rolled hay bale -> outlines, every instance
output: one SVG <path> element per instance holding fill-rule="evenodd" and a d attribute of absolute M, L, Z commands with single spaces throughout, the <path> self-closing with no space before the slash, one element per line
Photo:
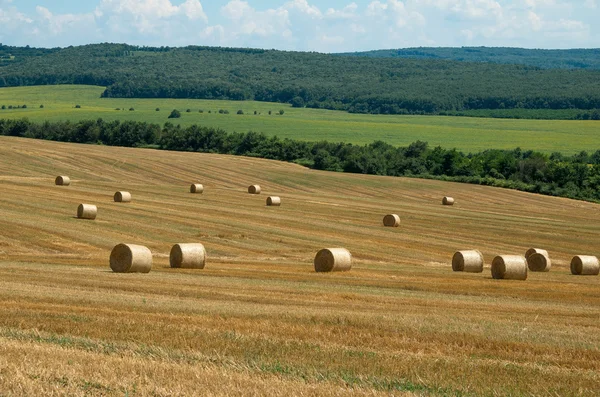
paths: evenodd
<path fill-rule="evenodd" d="M 448 196 L 444 196 L 446 197 L 443 197 L 442 204 L 445 205 L 453 205 L 455 201 L 454 198 Z"/>
<path fill-rule="evenodd" d="M 350 271 L 352 264 L 352 257 L 350 252 L 344 248 L 329 248 L 318 251 L 314 259 L 315 272 Z"/>
<path fill-rule="evenodd" d="M 280 197 L 276 196 L 269 196 L 268 198 L 267 196 L 266 205 L 269 206 L 279 206 L 281 205 L 281 201 Z"/>
<path fill-rule="evenodd" d="M 250 185 L 248 188 L 248 193 L 253 194 L 260 194 L 261 191 L 261 187 L 258 185 Z"/>
<path fill-rule="evenodd" d="M 202 269 L 205 267 L 206 255 L 205 247 L 199 243 L 180 243 L 173 246 L 170 252 L 170 266 L 173 268 L 181 268 Z"/>
<path fill-rule="evenodd" d="M 389 214 L 383 217 L 383 225 L 386 227 L 398 227 L 400 224 L 400 217 L 396 214 Z"/>
<path fill-rule="evenodd" d="M 204 189 L 204 188 L 202 184 L 191 184 L 190 188 L 190 192 L 195 194 L 199 194 L 203 193 Z"/>
<path fill-rule="evenodd" d="M 548 257 L 549 257 L 547 250 L 536 248 L 531 248 L 527 250 L 525 254 L 525 258 L 527 259 L 532 255 L 536 253 L 540 253 Z"/>
<path fill-rule="evenodd" d="M 97 216 L 97 206 L 89 204 L 83 204 L 83 203 L 78 206 L 77 211 L 77 218 L 81 219 L 85 219 L 94 220 Z"/>
<path fill-rule="evenodd" d="M 57 176 L 55 179 L 55 185 L 62 186 L 69 186 L 71 182 L 70 178 L 67 176 Z"/>
<path fill-rule="evenodd" d="M 117 202 L 131 202 L 132 197 L 130 193 L 125 191 L 117 191 L 114 195 L 114 201 Z"/>
<path fill-rule="evenodd" d="M 118 244 L 112 249 L 110 256 L 110 266 L 113 271 L 119 273 L 146 273 L 150 272 L 152 265 L 152 253 L 147 247 L 139 245 L 127 244 Z"/>
<path fill-rule="evenodd" d="M 463 272 L 479 273 L 483 272 L 484 260 L 483 256 L 481 252 L 477 250 L 466 250 L 455 252 L 452 259 L 452 271 Z"/>
<path fill-rule="evenodd" d="M 596 256 L 581 255 L 577 255 L 572 258 L 570 266 L 571 268 L 571 273 L 574 275 L 596 275 L 600 274 L 600 262 Z"/>
<path fill-rule="evenodd" d="M 500 256 L 496 256 L 493 260 L 491 270 L 493 279 L 527 280 L 527 271 L 528 269 L 526 260 L 524 256 L 516 255 L 502 255 Z"/>
<path fill-rule="evenodd" d="M 546 272 L 550 271 L 551 267 L 551 261 L 549 257 L 546 253 L 537 252 L 530 255 L 526 258 L 529 270 L 533 272 Z"/>

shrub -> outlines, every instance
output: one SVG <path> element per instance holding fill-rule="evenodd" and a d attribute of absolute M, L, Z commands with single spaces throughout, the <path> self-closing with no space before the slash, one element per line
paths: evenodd
<path fill-rule="evenodd" d="M 78 104 L 76 104 L 75 107 L 76 108 L 78 109 L 82 107 Z"/>
<path fill-rule="evenodd" d="M 160 111 L 160 107 L 159 109 L 158 107 L 154 110 L 159 111 Z"/>
<path fill-rule="evenodd" d="M 1 109 L 4 110 L 6 109 L 6 105 L 2 105 Z"/>
<path fill-rule="evenodd" d="M 181 113 L 176 109 L 173 109 L 168 118 L 179 118 L 181 117 Z"/>
<path fill-rule="evenodd" d="M 199 113 L 203 113 L 203 109 L 199 109 Z"/>
<path fill-rule="evenodd" d="M 44 108 L 44 105 L 42 104 L 38 107 L 43 108 Z"/>
<path fill-rule="evenodd" d="M 244 114 L 243 109 L 242 111 L 241 109 L 237 111 L 238 116 L 239 115 L 243 115 Z"/>
<path fill-rule="evenodd" d="M 128 111 L 134 111 L 134 108 L 132 107 L 128 109 L 130 110 Z"/>
<path fill-rule="evenodd" d="M 191 112 L 191 109 L 187 109 L 186 112 L 189 113 Z"/>
<path fill-rule="evenodd" d="M 280 109 L 279 111 L 279 115 L 283 115 L 285 113 L 283 109 Z"/>
<path fill-rule="evenodd" d="M 26 109 L 27 107 L 27 105 L 25 104 L 21 106 L 23 107 L 22 108 Z"/>

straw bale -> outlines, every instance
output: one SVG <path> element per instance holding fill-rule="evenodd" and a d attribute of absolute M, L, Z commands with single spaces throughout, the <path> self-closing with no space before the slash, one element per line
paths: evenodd
<path fill-rule="evenodd" d="M 395 214 L 389 214 L 385 216 L 384 215 L 383 222 L 384 226 L 389 227 L 398 227 L 400 224 L 400 219 L 399 215 Z"/>
<path fill-rule="evenodd" d="M 150 272 L 152 265 L 152 253 L 147 247 L 139 245 L 129 244 L 118 244 L 112 249 L 110 256 L 110 266 L 113 271 L 119 273 L 146 273 Z"/>
<path fill-rule="evenodd" d="M 531 254 L 527 259 L 528 269 L 533 272 L 546 272 L 550 271 L 551 267 L 551 261 L 545 250 L 546 254 L 539 252 Z"/>
<path fill-rule="evenodd" d="M 69 186 L 71 182 L 70 178 L 67 176 L 57 176 L 55 179 L 55 185 L 62 186 Z"/>
<path fill-rule="evenodd" d="M 203 193 L 204 189 L 203 185 L 201 184 L 191 184 L 190 188 L 190 192 L 199 194 Z"/>
<path fill-rule="evenodd" d="M 548 257 L 549 257 L 548 251 L 543 249 L 537 248 L 531 248 L 526 251 L 525 256 L 526 259 L 533 254 L 538 253 L 540 253 Z"/>
<path fill-rule="evenodd" d="M 447 196 L 445 196 L 442 201 L 442 204 L 445 205 L 453 205 L 455 201 L 454 198 Z"/>
<path fill-rule="evenodd" d="M 202 269 L 205 267 L 206 255 L 205 247 L 199 243 L 180 243 L 173 246 L 170 252 L 170 266 L 173 268 L 179 268 Z"/>
<path fill-rule="evenodd" d="M 77 211 L 77 218 L 81 219 L 85 219 L 94 220 L 97 216 L 97 206 L 89 204 L 83 204 L 83 203 L 78 206 Z"/>
<path fill-rule="evenodd" d="M 130 193 L 125 191 L 117 191 L 114 195 L 114 201 L 117 202 L 131 202 L 132 197 Z"/>
<path fill-rule="evenodd" d="M 261 187 L 258 185 L 250 185 L 248 188 L 248 193 L 253 194 L 260 194 L 261 192 Z"/>
<path fill-rule="evenodd" d="M 516 255 L 501 255 L 494 258 L 492 262 L 491 272 L 494 279 L 526 280 L 527 276 L 527 263 L 524 256 Z"/>
<path fill-rule="evenodd" d="M 571 268 L 571 273 L 575 275 L 596 275 L 600 274 L 600 262 L 596 256 L 581 255 L 577 255 L 572 258 L 570 266 Z"/>
<path fill-rule="evenodd" d="M 266 201 L 266 205 L 269 206 L 279 206 L 281 205 L 281 201 L 280 197 L 276 196 L 269 196 Z"/>
<path fill-rule="evenodd" d="M 344 248 L 330 248 L 319 250 L 314 259 L 314 267 L 316 272 L 348 271 L 351 269 L 352 263 L 352 257 L 350 252 Z"/>
<path fill-rule="evenodd" d="M 463 272 L 480 273 L 483 271 L 484 261 L 483 255 L 480 251 L 476 250 L 465 250 L 455 252 L 452 259 L 452 270 L 454 271 Z"/>

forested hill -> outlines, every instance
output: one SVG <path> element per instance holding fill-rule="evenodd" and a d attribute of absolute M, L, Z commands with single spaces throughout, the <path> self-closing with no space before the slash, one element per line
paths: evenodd
<path fill-rule="evenodd" d="M 582 69 L 591 69 L 600 70 L 600 49 L 574 49 L 560 50 L 532 49 L 501 47 L 463 47 L 459 48 L 447 47 L 431 48 L 425 47 L 379 50 L 338 54 L 345 56 L 360 56 L 376 58 L 401 58 L 424 59 L 441 59 L 472 62 L 486 62 L 502 64 L 519 64 L 547 68 Z"/>
<path fill-rule="evenodd" d="M 450 61 L 446 60 L 348 57 L 323 54 L 264 50 L 201 47 L 170 48 L 166 47 L 156 48 L 138 47 L 119 44 L 98 44 L 37 52 L 0 63 L 0 86 L 56 84 L 89 84 L 107 86 L 104 96 L 111 97 L 228 99 L 286 102 L 294 105 L 362 112 L 390 114 L 418 113 L 427 114 L 478 109 L 581 109 L 595 116 L 600 108 L 600 70 L 543 69 L 530 66 Z"/>

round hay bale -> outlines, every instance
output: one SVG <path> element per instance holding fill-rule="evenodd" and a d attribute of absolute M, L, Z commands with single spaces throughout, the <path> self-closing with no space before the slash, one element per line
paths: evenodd
<path fill-rule="evenodd" d="M 260 194 L 261 192 L 261 187 L 258 185 L 250 185 L 248 188 L 248 193 L 253 194 Z"/>
<path fill-rule="evenodd" d="M 266 201 L 266 205 L 269 206 L 279 206 L 281 205 L 281 201 L 280 197 L 276 196 L 269 196 Z"/>
<path fill-rule="evenodd" d="M 117 191 L 114 195 L 114 201 L 117 202 L 131 202 L 131 199 L 132 197 L 130 193 L 125 191 Z"/>
<path fill-rule="evenodd" d="M 150 272 L 152 265 L 152 253 L 147 247 L 139 245 L 127 244 L 118 244 L 112 249 L 110 256 L 110 266 L 113 271 L 119 273 L 146 273 Z"/>
<path fill-rule="evenodd" d="M 173 268 L 179 268 L 202 269 L 205 267 L 206 255 L 205 247 L 199 243 L 180 243 L 173 246 L 170 252 L 170 266 Z"/>
<path fill-rule="evenodd" d="M 453 205 L 455 201 L 454 198 L 448 196 L 444 196 L 446 197 L 443 197 L 442 204 L 445 205 Z"/>
<path fill-rule="evenodd" d="M 199 194 L 203 193 L 204 189 L 204 188 L 202 184 L 191 184 L 190 188 L 190 192 L 195 194 Z"/>
<path fill-rule="evenodd" d="M 400 217 L 396 214 L 389 214 L 385 216 L 384 215 L 383 222 L 384 226 L 387 227 L 398 227 L 400 224 Z"/>
<path fill-rule="evenodd" d="M 89 204 L 80 204 L 77 209 L 77 218 L 81 219 L 85 219 L 94 220 L 97 216 L 97 206 Z"/>
<path fill-rule="evenodd" d="M 479 273 L 483 272 L 484 260 L 483 256 L 481 252 L 477 250 L 466 250 L 455 252 L 452 259 L 452 271 L 463 272 Z"/>
<path fill-rule="evenodd" d="M 503 255 L 501 256 L 497 256 L 493 259 L 491 268 L 492 276 L 495 279 L 527 280 L 527 265 L 525 257 L 518 255 Z"/>
<path fill-rule="evenodd" d="M 329 248 L 318 251 L 314 259 L 315 272 L 350 271 L 352 264 L 352 257 L 350 252 L 344 248 Z"/>
<path fill-rule="evenodd" d="M 71 182 L 70 178 L 67 176 L 57 176 L 55 179 L 55 185 L 62 186 L 69 186 Z"/>
<path fill-rule="evenodd" d="M 546 272 L 550 271 L 551 267 L 551 261 L 548 255 L 540 252 L 530 254 L 527 258 L 528 269 L 533 272 Z"/>
<path fill-rule="evenodd" d="M 596 275 L 600 274 L 600 262 L 596 256 L 578 255 L 572 258 L 570 266 L 571 268 L 571 273 L 574 275 Z"/>
<path fill-rule="evenodd" d="M 531 248 L 527 250 L 525 254 L 525 258 L 527 259 L 532 255 L 536 253 L 540 253 L 548 257 L 549 257 L 547 250 L 536 248 Z"/>

